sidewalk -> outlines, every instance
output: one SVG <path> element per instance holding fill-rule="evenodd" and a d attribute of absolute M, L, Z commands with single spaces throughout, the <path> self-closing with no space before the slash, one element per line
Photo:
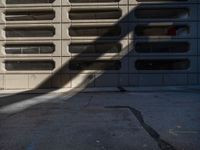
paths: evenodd
<path fill-rule="evenodd" d="M 0 107 L 0 149 L 3 150 L 195 150 L 199 149 L 200 145 L 200 92 L 196 90 L 173 91 L 147 92 L 138 91 L 136 92 L 93 92 L 81 93 L 69 96 L 64 94 L 53 93 L 37 97 L 37 93 L 34 98 L 29 100 L 25 100 Z M 0 104 L 1 100 L 7 95 L 1 95 Z"/>

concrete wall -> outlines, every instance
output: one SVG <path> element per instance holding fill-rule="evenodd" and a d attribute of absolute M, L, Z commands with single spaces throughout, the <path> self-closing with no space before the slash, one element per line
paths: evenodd
<path fill-rule="evenodd" d="M 200 16 L 200 2 L 195 0 L 168 2 L 139 2 L 135 0 L 110 0 L 106 2 L 95 0 L 89 3 L 85 0 L 80 3 L 76 0 L 53 0 L 49 4 L 46 0 L 35 3 L 31 0 L 26 0 L 21 4 L 16 0 L 5 0 L 0 2 L 0 28 L 1 32 L 0 37 L 0 89 L 23 89 L 46 88 L 59 88 L 63 87 L 68 88 L 83 86 L 96 87 L 137 86 L 165 86 L 196 85 L 200 83 L 200 57 L 199 42 L 200 30 L 199 26 Z M 13 1 L 18 4 L 12 4 Z M 153 44 L 147 47 L 149 43 Z M 49 60 L 53 62 L 48 64 Z M 121 61 L 120 65 L 117 61 Z"/>

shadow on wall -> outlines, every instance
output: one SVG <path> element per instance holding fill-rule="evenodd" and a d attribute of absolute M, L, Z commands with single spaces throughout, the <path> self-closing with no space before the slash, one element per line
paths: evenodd
<path fill-rule="evenodd" d="M 127 36 L 129 36 L 132 41 L 136 38 L 140 36 L 148 37 L 149 36 L 175 36 L 178 34 L 187 34 L 188 30 L 189 30 L 187 26 L 177 26 L 172 24 L 163 26 L 153 26 L 149 27 L 147 23 L 143 23 L 139 27 L 136 22 L 145 19 L 147 20 L 153 17 L 154 18 L 161 21 L 166 18 L 170 17 L 174 17 L 171 13 L 167 14 L 165 9 L 164 11 L 158 9 L 154 10 L 149 9 L 145 10 L 143 9 L 144 3 L 136 6 L 125 16 L 112 26 L 106 27 L 107 26 L 99 27 L 94 27 L 94 31 L 100 31 L 98 33 L 100 37 L 90 44 L 95 45 L 97 53 L 91 57 L 86 57 L 86 54 L 91 54 L 91 46 L 85 45 L 71 45 L 75 52 L 77 48 L 83 48 L 80 53 L 71 58 L 70 62 L 68 62 L 59 69 L 47 79 L 40 84 L 37 88 L 24 92 L 18 93 L 10 96 L 0 97 L 0 108 L 11 104 L 27 100 L 33 98 L 37 96 L 41 96 L 50 92 L 57 90 L 59 88 L 49 89 L 47 93 L 33 94 L 28 93 L 37 93 L 37 89 L 42 89 L 58 76 L 64 73 L 72 75 L 64 81 L 61 81 L 60 87 L 62 87 L 69 83 L 74 79 L 78 77 L 85 69 L 93 70 L 97 69 L 105 71 L 99 71 L 98 76 L 94 77 L 94 73 L 88 73 L 88 76 L 78 84 L 78 87 L 82 87 L 81 91 L 90 84 L 91 85 L 98 78 L 99 82 L 101 81 L 101 77 L 109 72 L 118 74 L 123 73 L 124 68 L 128 67 L 128 57 L 127 56 L 135 51 L 134 45 L 135 41 L 131 42 L 120 51 L 120 55 L 116 53 L 117 49 L 117 44 Z M 85 32 L 89 29 L 72 26 L 69 31 L 72 36 L 80 35 L 89 36 L 93 36 L 94 32 Z M 163 68 L 159 66 L 153 64 L 157 62 L 146 63 L 137 61 L 135 67 L 139 69 L 141 68 L 150 67 L 149 64 L 150 64 L 157 69 L 166 69 L 170 67 L 176 68 L 178 66 L 168 65 L 164 65 Z M 100 59 L 105 53 L 112 52 L 117 55 L 108 58 L 105 62 Z M 149 46 L 155 48 L 150 50 L 154 50 L 159 52 L 160 48 L 165 48 L 155 43 Z M 144 46 L 141 42 L 139 46 L 138 44 L 138 49 L 145 50 Z M 107 39 L 109 39 L 108 41 L 115 41 L 112 44 L 103 42 Z M 103 53 L 97 52 L 101 50 L 102 46 L 106 46 L 106 49 L 103 49 Z M 165 47 L 170 44 L 166 41 L 161 44 L 165 44 Z M 176 14 L 178 13 L 175 9 L 172 12 Z M 78 19 L 76 15 L 70 17 Z M 130 19 L 131 24 L 127 24 Z M 170 49 L 166 48 L 166 52 Z M 87 58 L 91 58 L 89 62 Z M 124 72 L 128 74 L 128 70 Z M 108 37 L 114 37 L 112 38 L 105 38 Z M 125 65 L 123 62 L 127 62 Z M 121 29 L 117 27 L 122 27 Z M 69 93 L 73 91 L 72 89 Z M 90 29 L 93 29 L 92 26 Z M 148 40 L 148 38 L 145 39 Z"/>

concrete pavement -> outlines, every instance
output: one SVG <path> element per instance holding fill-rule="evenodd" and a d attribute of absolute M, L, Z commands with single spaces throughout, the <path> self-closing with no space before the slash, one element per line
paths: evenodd
<path fill-rule="evenodd" d="M 53 93 L 37 97 L 37 94 L 29 99 L 25 99 L 15 102 L 12 98 L 11 103 L 7 102 L 6 105 L 1 105 L 0 110 L 0 150 L 195 150 L 199 149 L 200 145 L 200 92 L 197 90 L 185 90 L 181 91 L 158 91 L 116 92 L 90 92 L 74 94 L 73 95 Z M 1 95 L 0 104 L 3 99 L 9 95 Z M 20 95 L 23 97 L 29 95 Z"/>

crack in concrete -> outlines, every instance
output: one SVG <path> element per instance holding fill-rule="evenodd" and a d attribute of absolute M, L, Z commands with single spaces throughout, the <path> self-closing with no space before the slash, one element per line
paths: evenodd
<path fill-rule="evenodd" d="M 150 136 L 156 141 L 158 145 L 161 150 L 177 150 L 173 147 L 175 146 L 173 146 L 161 138 L 158 132 L 149 125 L 146 123 L 145 122 L 143 118 L 142 113 L 138 110 L 132 107 L 128 106 L 108 106 L 104 108 L 117 109 L 129 109 L 133 115 L 134 115 L 141 125 Z"/>
<path fill-rule="evenodd" d="M 89 106 L 91 103 L 93 99 L 93 96 L 91 96 L 88 101 L 88 103 L 83 107 L 85 108 L 89 107 Z"/>

